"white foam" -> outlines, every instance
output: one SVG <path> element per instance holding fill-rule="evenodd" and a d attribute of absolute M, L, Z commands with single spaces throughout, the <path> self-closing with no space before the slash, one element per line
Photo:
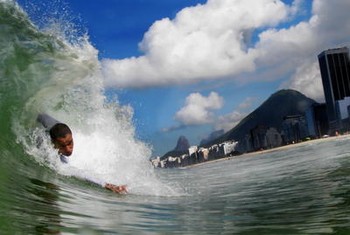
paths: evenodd
<path fill-rule="evenodd" d="M 45 81 L 37 83 L 35 94 L 26 101 L 22 114 L 14 122 L 14 129 L 20 142 L 24 145 L 27 152 L 38 162 L 47 166 L 64 175 L 88 179 L 103 185 L 105 182 L 117 184 L 127 184 L 130 192 L 138 194 L 165 195 L 178 195 L 175 189 L 160 181 L 149 161 L 151 150 L 148 145 L 138 140 L 135 136 L 135 130 L 132 121 L 133 110 L 129 105 L 124 106 L 115 101 L 107 103 L 102 84 L 102 77 L 96 49 L 91 46 L 86 36 L 75 45 L 66 42 L 52 57 L 45 58 L 50 64 L 51 71 L 43 73 L 37 72 L 38 81 Z M 36 115 L 41 112 L 45 112 L 56 119 L 69 125 L 72 129 L 75 144 L 73 154 L 69 158 L 69 164 L 60 163 L 56 149 L 54 150 L 48 136 L 42 128 L 27 124 L 30 122 L 39 127 L 35 121 Z M 38 146 L 38 139 L 43 139 L 42 143 Z M 35 71 L 37 71 L 43 67 L 39 66 Z M 45 79 L 41 77 L 48 75 Z"/>

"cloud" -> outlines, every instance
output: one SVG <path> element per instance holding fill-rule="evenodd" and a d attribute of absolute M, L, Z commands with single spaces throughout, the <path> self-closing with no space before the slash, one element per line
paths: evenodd
<path fill-rule="evenodd" d="M 238 109 L 247 109 L 251 107 L 252 103 L 253 102 L 255 98 L 251 97 L 247 97 L 240 105 L 239 103 Z"/>
<path fill-rule="evenodd" d="M 347 9 L 350 9 L 350 1 L 345 0 L 341 0 L 333 2 L 322 0 L 313 0 L 312 15 L 309 21 L 303 22 L 284 29 L 269 29 L 263 32 L 259 36 L 259 40 L 255 47 L 259 54 L 256 60 L 257 66 L 263 68 L 267 71 L 267 76 L 276 78 L 291 74 L 289 81 L 285 82 L 282 86 L 298 90 L 312 98 L 320 101 L 324 100 L 320 73 L 318 65 L 317 55 L 328 48 L 346 46 L 350 44 L 348 37 L 350 30 L 350 16 Z"/>
<path fill-rule="evenodd" d="M 219 117 L 218 116 L 218 120 L 215 123 L 215 130 L 223 130 L 226 132 L 233 128 L 234 127 L 247 115 L 247 113 L 243 113 L 239 111 L 234 111 L 230 113 Z"/>
<path fill-rule="evenodd" d="M 213 124 L 215 130 L 224 130 L 225 132 L 231 129 L 239 123 L 247 114 L 251 106 L 254 99 L 253 97 L 249 97 L 245 99 L 242 103 L 238 105 L 238 108 L 230 113 L 223 115 L 219 116 L 215 116 L 212 111 L 222 108 L 224 101 L 217 93 L 211 92 L 208 97 L 203 96 L 198 93 L 193 93 L 189 95 L 186 99 L 185 105 L 176 113 L 175 118 L 180 124 L 171 127 L 162 129 L 163 132 L 168 132 L 185 128 L 188 126 L 194 125 Z"/>
<path fill-rule="evenodd" d="M 144 55 L 139 57 L 134 57 L 121 60 L 103 60 L 103 70 L 105 74 L 107 86 L 132 87 L 157 86 L 161 85 L 191 83 L 216 77 L 224 77 L 255 70 L 254 60 L 258 54 L 253 50 L 248 49 L 245 43 L 250 41 L 249 37 L 255 29 L 274 26 L 288 18 L 295 9 L 285 4 L 281 1 L 271 0 L 208 0 L 207 4 L 185 8 L 179 12 L 173 20 L 166 18 L 155 22 L 145 34 L 143 39 L 139 46 Z"/>
<path fill-rule="evenodd" d="M 224 130 L 224 132 L 226 132 L 233 128 L 244 118 L 245 118 L 250 111 L 252 104 L 255 99 L 254 97 L 247 97 L 243 102 L 238 105 L 237 109 L 233 111 L 230 113 L 223 115 L 217 117 L 214 123 L 214 130 Z"/>
<path fill-rule="evenodd" d="M 106 86 L 129 87 L 140 87 L 195 83 L 205 80 L 214 80 L 219 78 L 236 79 L 242 82 L 251 82 L 257 80 L 291 79 L 282 85 L 296 89 L 317 100 L 322 100 L 322 93 L 320 80 L 316 65 L 317 61 L 317 55 L 322 51 L 333 47 L 349 45 L 350 17 L 348 10 L 350 6 L 350 0 L 329 1 L 325 0 L 312 0 L 312 11 L 309 19 L 299 22 L 297 16 L 305 13 L 304 1 L 298 0 L 289 5 L 277 0 L 209 0 L 206 4 L 185 8 L 179 12 L 174 19 L 165 18 L 154 23 L 145 34 L 140 46 L 143 56 L 116 60 L 105 59 L 102 63 Z"/>
<path fill-rule="evenodd" d="M 173 125 L 175 126 L 166 127 L 161 129 L 160 132 L 170 132 L 179 130 L 184 129 L 187 127 L 184 125 Z"/>
<path fill-rule="evenodd" d="M 213 122 L 214 118 L 212 110 L 216 110 L 222 107 L 224 102 L 223 98 L 219 96 L 216 92 L 211 92 L 208 97 L 203 96 L 199 93 L 193 93 L 189 95 L 186 99 L 185 106 L 183 107 L 176 113 L 175 118 L 178 121 L 183 125 L 200 125 L 209 123 Z"/>
<path fill-rule="evenodd" d="M 296 72 L 289 81 L 281 85 L 281 88 L 290 88 L 299 91 L 309 97 L 314 99 L 319 102 L 324 102 L 324 95 L 322 82 L 320 72 L 319 66 L 318 62 L 309 62 L 297 68 Z"/>

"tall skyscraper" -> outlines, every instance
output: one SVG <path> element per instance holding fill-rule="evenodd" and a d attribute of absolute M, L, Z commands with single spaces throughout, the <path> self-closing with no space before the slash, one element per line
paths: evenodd
<path fill-rule="evenodd" d="M 339 103 L 346 97 L 350 97 L 350 73 L 349 50 L 346 46 L 342 48 L 330 49 L 322 52 L 318 56 L 319 63 L 321 74 L 324 92 L 326 101 L 328 118 L 329 122 L 329 126 L 331 131 L 335 131 L 341 129 L 341 117 L 339 107 Z"/>

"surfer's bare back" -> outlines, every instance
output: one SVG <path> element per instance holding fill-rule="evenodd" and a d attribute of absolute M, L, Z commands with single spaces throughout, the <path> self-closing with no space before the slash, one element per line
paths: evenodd
<path fill-rule="evenodd" d="M 57 149 L 62 163 L 68 163 L 68 157 L 72 155 L 74 146 L 72 131 L 70 129 L 67 125 L 58 121 L 50 116 L 46 114 L 39 114 L 37 119 L 43 126 L 49 130 L 50 137 L 55 149 Z M 126 185 L 122 185 L 118 186 L 110 183 L 106 183 L 103 188 L 105 188 L 119 194 L 127 194 L 127 189 Z"/>

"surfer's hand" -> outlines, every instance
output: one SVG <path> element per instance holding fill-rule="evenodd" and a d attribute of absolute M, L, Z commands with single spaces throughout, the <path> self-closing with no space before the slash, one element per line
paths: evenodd
<path fill-rule="evenodd" d="M 122 185 L 118 186 L 113 184 L 107 183 L 106 183 L 104 187 L 107 189 L 119 194 L 126 194 L 127 192 L 127 190 L 126 185 Z"/>

